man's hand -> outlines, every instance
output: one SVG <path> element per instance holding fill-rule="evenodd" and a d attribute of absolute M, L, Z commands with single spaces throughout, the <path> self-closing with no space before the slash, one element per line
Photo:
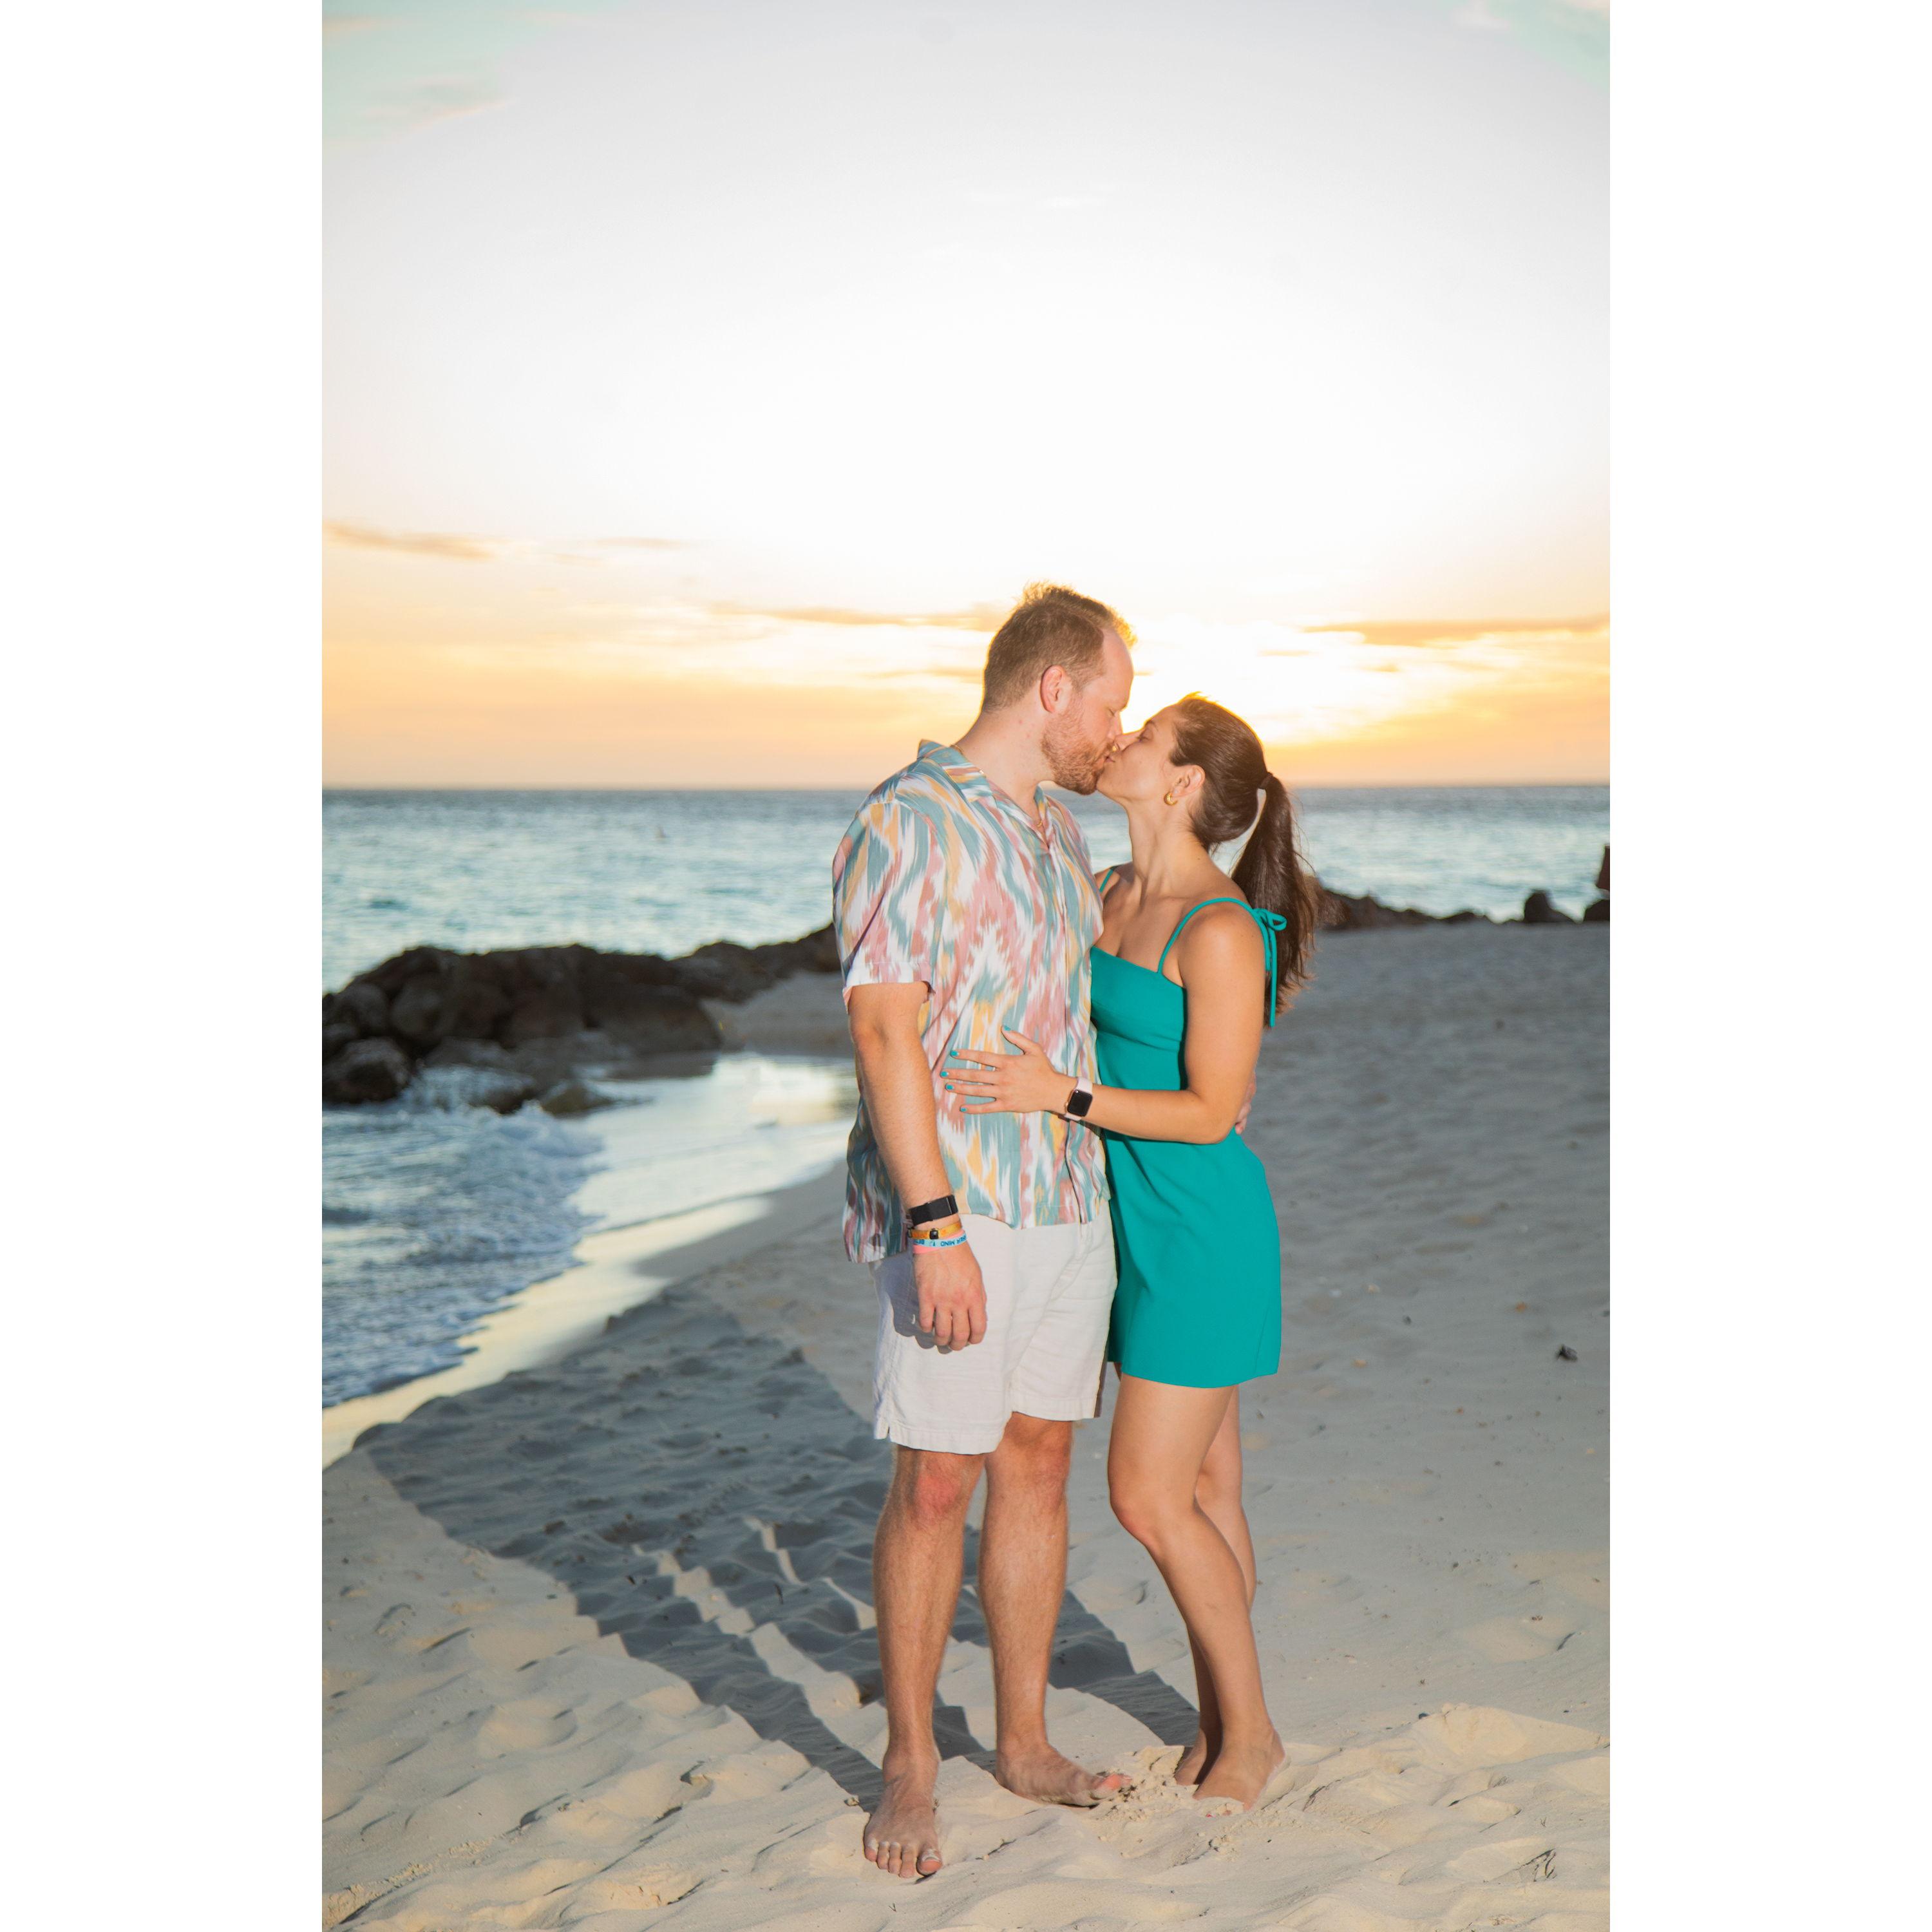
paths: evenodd
<path fill-rule="evenodd" d="M 980 1341 L 987 1332 L 986 1301 L 980 1269 L 969 1245 L 928 1252 L 914 1249 L 914 1271 L 919 1305 L 918 1322 L 921 1331 L 931 1334 L 940 1346 L 963 1347 Z"/>
<path fill-rule="evenodd" d="M 1233 1132 L 1237 1134 L 1241 1133 L 1247 1120 L 1257 1091 L 1258 1067 L 1256 1072 L 1251 1074 L 1247 1088 L 1234 1124 Z"/>

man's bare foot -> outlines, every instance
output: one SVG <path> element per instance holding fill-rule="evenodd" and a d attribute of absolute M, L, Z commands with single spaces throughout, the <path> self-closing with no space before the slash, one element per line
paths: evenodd
<path fill-rule="evenodd" d="M 867 1820 L 863 1840 L 863 1856 L 890 1875 L 910 1880 L 928 1876 L 942 1864 L 934 1794 L 937 1765 L 886 1774 L 880 1803 Z"/>
<path fill-rule="evenodd" d="M 1023 1752 L 996 1754 L 995 1777 L 1000 1785 L 1022 1797 L 1082 1808 L 1090 1807 L 1126 1788 L 1130 1781 L 1123 1773 L 1092 1773 L 1048 1745 Z"/>
<path fill-rule="evenodd" d="M 1224 1739 L 1211 1768 L 1196 1786 L 1196 1800 L 1232 1799 L 1244 1810 L 1252 1809 L 1269 1782 L 1286 1760 L 1286 1752 L 1276 1735 L 1270 1732 L 1264 1742 L 1243 1744 Z"/>
<path fill-rule="evenodd" d="M 1173 1775 L 1175 1784 L 1186 1787 L 1198 1784 L 1219 1748 L 1218 1737 L 1210 1742 L 1205 1734 L 1198 1732 L 1195 1740 L 1185 1750 L 1177 1763 Z"/>

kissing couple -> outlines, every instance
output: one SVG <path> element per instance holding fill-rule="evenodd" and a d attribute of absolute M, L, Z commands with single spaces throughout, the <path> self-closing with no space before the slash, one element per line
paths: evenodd
<path fill-rule="evenodd" d="M 1276 1372 L 1281 1328 L 1279 1228 L 1263 1165 L 1240 1138 L 1264 1028 L 1307 976 L 1316 890 L 1299 856 L 1292 802 L 1246 722 L 1199 695 L 1183 698 L 1124 736 L 1132 633 L 1108 606 L 1061 586 L 1032 586 L 991 640 L 980 715 L 955 745 L 932 742 L 866 799 L 833 861 L 833 910 L 861 1099 L 848 1154 L 847 1252 L 872 1266 L 880 1305 L 874 1377 L 875 1433 L 893 1443 L 893 1473 L 874 1544 L 874 1598 L 888 1730 L 882 1795 L 864 1830 L 865 1856 L 896 1876 L 916 1880 L 940 1868 L 933 1705 L 961 1582 L 966 1513 L 982 1473 L 987 1483 L 977 1580 L 995 1678 L 998 1780 L 1024 1797 L 1090 1806 L 1128 1782 L 1068 1760 L 1048 1742 L 1044 1714 L 1050 1652 L 1066 1582 L 1067 1479 L 1073 1423 L 1098 1415 L 1105 1363 L 1119 1375 L 1107 1466 L 1112 1510 L 1154 1558 L 1185 1623 L 1192 1651 L 1200 1724 L 1174 1774 L 1199 1797 L 1256 1804 L 1285 1755 L 1267 1709 L 1251 1620 L 1256 1566 L 1242 1504 L 1238 1384 Z M 1078 823 L 1047 785 L 1114 799 L 1127 818 L 1132 860 L 1094 874 Z M 1247 834 L 1231 876 L 1212 854 Z"/>

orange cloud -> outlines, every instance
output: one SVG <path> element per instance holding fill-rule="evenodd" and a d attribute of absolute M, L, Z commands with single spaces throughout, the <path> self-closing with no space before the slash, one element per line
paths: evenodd
<path fill-rule="evenodd" d="M 1008 607 L 981 604 L 955 611 L 918 614 L 880 612 L 838 607 L 806 607 L 770 609 L 715 602 L 707 607 L 712 614 L 724 616 L 764 618 L 778 622 L 865 628 L 880 627 L 950 628 L 990 634 L 1005 618 Z"/>
<path fill-rule="evenodd" d="M 325 534 L 332 542 L 346 547 L 467 561 L 486 560 L 502 554 L 508 545 L 502 539 L 454 534 L 388 531 L 365 526 L 334 522 L 324 524 Z"/>
<path fill-rule="evenodd" d="M 537 550 L 540 547 L 526 541 L 473 535 L 388 530 L 368 526 L 340 522 L 326 522 L 323 532 L 331 542 L 344 547 L 441 559 L 470 561 L 490 560 Z M 550 549 L 543 553 L 562 561 L 592 561 L 583 555 L 583 550 L 659 552 L 681 550 L 692 547 L 687 539 L 646 536 L 590 538 L 582 545 Z"/>
<path fill-rule="evenodd" d="M 1594 636 L 1606 631 L 1610 620 L 1606 614 L 1583 618 L 1360 621 L 1303 625 L 1300 628 L 1312 634 L 1343 634 L 1358 636 L 1371 646 L 1415 646 L 1469 642 L 1505 636 Z"/>

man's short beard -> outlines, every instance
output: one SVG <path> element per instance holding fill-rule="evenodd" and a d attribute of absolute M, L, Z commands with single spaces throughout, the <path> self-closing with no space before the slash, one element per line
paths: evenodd
<path fill-rule="evenodd" d="M 1078 795 L 1090 795 L 1096 790 L 1098 776 L 1106 765 L 1111 749 L 1111 740 L 1092 747 L 1082 744 L 1070 722 L 1055 718 L 1049 721 L 1042 741 L 1053 784 Z"/>

